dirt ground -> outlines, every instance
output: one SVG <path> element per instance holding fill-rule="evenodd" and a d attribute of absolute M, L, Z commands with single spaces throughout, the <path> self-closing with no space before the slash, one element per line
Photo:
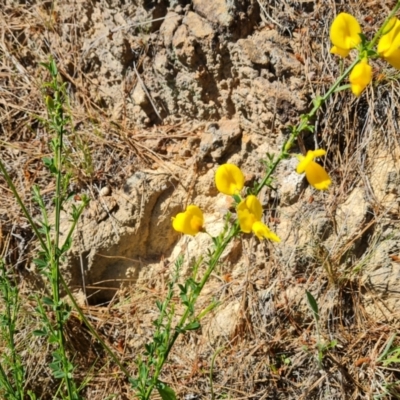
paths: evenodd
<path fill-rule="evenodd" d="M 46 116 L 42 84 L 48 77 L 41 63 L 56 59 L 62 81 L 66 82 L 73 126 L 66 138 L 67 168 L 73 175 L 70 191 L 91 196 L 90 207 L 85 211 L 63 272 L 95 327 L 120 357 L 133 376 L 137 373 L 134 361 L 152 335 L 157 301 L 164 298 L 170 271 L 179 253 L 184 252 L 189 260 L 205 253 L 210 243 L 207 237 L 183 238 L 171 229 L 171 218 L 187 204 L 196 203 L 207 211 L 206 224 L 211 234 L 217 233 L 230 203 L 214 187 L 213 178 L 217 165 L 231 161 L 245 170 L 247 186 L 262 178 L 267 153 L 277 154 L 290 129 L 312 106 L 311 100 L 326 91 L 352 59 L 342 62 L 330 53 L 329 28 L 334 17 L 343 10 L 357 17 L 367 38 L 372 38 L 396 1 L 270 0 L 178 0 L 20 1 L 1 0 L 0 13 L 0 155 L 33 216 L 39 213 L 31 197 L 32 185 L 40 185 L 50 208 L 54 185 L 41 161 L 49 152 L 49 134 L 39 121 Z M 373 60 L 374 81 L 358 99 L 347 90 L 333 94 L 314 119 L 315 134 L 304 134 L 293 149 L 293 155 L 317 148 L 327 149 L 327 156 L 321 161 L 334 181 L 329 192 L 317 192 L 295 173 L 296 157 L 283 162 L 274 176 L 275 189 L 261 192 L 267 222 L 282 239 L 281 244 L 261 243 L 247 234 L 233 243 L 206 287 L 198 306 L 199 311 L 214 297 L 221 305 L 204 320 L 201 330 L 191 332 L 177 342 L 161 379 L 175 390 L 180 400 L 211 399 L 210 380 L 211 367 L 214 398 L 223 399 L 400 399 L 400 365 L 380 357 L 392 335 L 399 331 L 400 221 L 399 73 L 380 60 Z M 38 244 L 4 180 L 0 175 L 0 250 L 25 299 L 18 338 L 27 372 L 27 385 L 42 399 L 51 399 L 58 388 L 47 366 L 50 355 L 47 345 L 31 335 L 38 322 L 30 295 L 43 285 L 31 262 Z M 77 380 L 87 382 L 82 394 L 87 399 L 134 399 L 134 391 L 73 313 L 68 334 L 70 351 L 74 356 Z M 305 294 L 307 290 L 316 297 L 320 311 L 320 340 Z M 327 345 L 321 364 L 317 360 L 317 340 Z M 397 337 L 391 347 L 400 346 Z"/>

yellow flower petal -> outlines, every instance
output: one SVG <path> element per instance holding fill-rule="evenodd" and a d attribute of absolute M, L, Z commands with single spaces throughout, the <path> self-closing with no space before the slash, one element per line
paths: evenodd
<path fill-rule="evenodd" d="M 237 213 L 240 226 L 242 232 L 247 233 L 253 231 L 256 236 L 260 239 L 269 239 L 273 241 L 279 242 L 280 240 L 278 236 L 269 229 L 266 225 L 261 222 L 262 212 L 262 207 L 260 202 L 257 197 L 253 195 L 249 195 L 248 197 L 240 202 L 237 207 Z"/>
<path fill-rule="evenodd" d="M 328 189 L 332 182 L 328 174 L 323 167 L 316 163 L 317 162 L 311 161 L 306 169 L 306 178 L 310 185 L 319 190 L 324 190 Z"/>
<path fill-rule="evenodd" d="M 393 18 L 388 24 L 391 29 L 384 35 L 380 39 L 378 43 L 377 51 L 379 55 L 383 58 L 391 65 L 396 69 L 400 69 L 400 22 L 397 18 Z"/>
<path fill-rule="evenodd" d="M 350 74 L 349 79 L 351 86 L 352 91 L 355 96 L 359 96 L 370 82 L 372 81 L 372 67 L 368 63 L 368 59 L 364 59 L 358 63 L 353 69 Z"/>
<path fill-rule="evenodd" d="M 393 67 L 399 70 L 400 70 L 400 50 L 399 48 L 397 49 L 391 53 L 391 55 L 387 57 L 385 57 L 385 60 Z"/>
<path fill-rule="evenodd" d="M 263 212 L 261 204 L 259 200 L 256 196 L 252 195 L 249 195 L 246 200 L 246 202 L 248 206 L 251 213 L 253 213 L 256 219 L 257 220 L 261 220 Z"/>
<path fill-rule="evenodd" d="M 257 237 L 261 240 L 262 239 L 268 239 L 276 242 L 280 242 L 281 241 L 279 237 L 269 229 L 266 225 L 259 221 L 258 221 L 253 224 L 252 229 L 252 230 Z"/>
<path fill-rule="evenodd" d="M 344 58 L 347 57 L 350 52 L 350 49 L 343 49 L 337 46 L 333 46 L 330 51 L 330 53 L 339 55 L 340 56 Z"/>
<path fill-rule="evenodd" d="M 255 216 L 256 220 L 261 220 L 262 214 L 262 207 L 260 202 L 257 197 L 253 195 L 249 195 L 239 204 L 238 209 L 244 208 L 248 209 L 250 213 L 251 213 Z M 241 208 L 240 204 L 242 204 Z"/>
<path fill-rule="evenodd" d="M 317 149 L 313 151 L 310 149 L 305 157 L 301 155 L 298 157 L 300 161 L 296 169 L 298 173 L 306 172 L 306 177 L 309 183 L 314 187 L 319 190 L 324 190 L 328 188 L 332 182 L 329 176 L 325 170 L 320 165 L 313 161 L 315 158 L 320 157 L 326 154 L 326 151 L 323 149 Z"/>
<path fill-rule="evenodd" d="M 193 236 L 200 232 L 203 228 L 204 220 L 203 214 L 201 210 L 198 206 L 194 205 L 189 205 L 185 212 L 179 213 L 176 216 L 173 220 L 172 224 L 174 229 L 179 232 Z"/>
<path fill-rule="evenodd" d="M 233 195 L 239 193 L 242 189 L 244 185 L 245 178 L 242 172 L 236 165 L 230 164 L 224 164 L 219 166 L 216 172 L 215 177 L 215 181 L 217 189 L 222 193 L 229 195 Z"/>
<path fill-rule="evenodd" d="M 361 38 L 359 34 L 361 33 L 361 28 L 359 24 L 355 18 L 351 15 L 346 13 L 340 13 L 334 20 L 331 26 L 330 31 L 330 38 L 334 46 L 331 51 L 342 56 L 347 56 L 349 50 L 358 46 L 361 42 Z"/>
<path fill-rule="evenodd" d="M 300 161 L 298 165 L 297 164 L 296 172 L 300 174 L 304 173 L 308 165 L 314 158 L 314 152 L 310 150 L 309 150 L 306 155 L 306 156 L 299 155 L 298 157 L 299 161 Z"/>
<path fill-rule="evenodd" d="M 313 151 L 312 151 L 314 159 L 315 158 L 321 157 L 325 155 L 326 155 L 326 150 L 322 149 L 317 149 Z"/>
<path fill-rule="evenodd" d="M 250 233 L 252 229 L 252 227 L 256 221 L 254 214 L 250 213 L 250 211 L 246 208 L 242 208 L 240 211 L 238 207 L 237 213 L 240 226 L 242 232 L 246 233 Z"/>
<path fill-rule="evenodd" d="M 237 205 L 237 213 L 240 226 L 242 231 L 246 233 L 250 233 L 252 229 L 254 223 L 261 220 L 262 214 L 262 207 L 260 202 L 257 197 L 253 195 L 249 195 Z"/>

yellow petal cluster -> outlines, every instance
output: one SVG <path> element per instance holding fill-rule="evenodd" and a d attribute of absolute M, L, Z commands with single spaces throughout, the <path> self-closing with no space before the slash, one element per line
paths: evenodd
<path fill-rule="evenodd" d="M 388 32 L 381 37 L 378 43 L 377 51 L 379 55 L 383 58 L 391 65 L 396 69 L 400 69 L 400 21 L 395 17 L 389 21 L 387 30 Z"/>
<path fill-rule="evenodd" d="M 320 157 L 326 154 L 326 151 L 322 149 L 318 149 L 313 151 L 309 150 L 305 156 L 299 155 L 299 163 L 296 169 L 297 173 L 301 174 L 305 172 L 307 180 L 313 187 L 319 190 L 324 190 L 328 189 L 332 182 L 328 174 L 323 167 L 318 164 L 314 161 L 315 158 Z"/>
<path fill-rule="evenodd" d="M 195 205 L 190 205 L 186 208 L 185 212 L 180 213 L 179 212 L 173 220 L 172 224 L 174 229 L 178 232 L 193 236 L 200 232 L 203 229 L 204 221 L 203 213 L 199 207 Z"/>
<path fill-rule="evenodd" d="M 347 13 L 340 13 L 334 20 L 331 26 L 330 31 L 330 38 L 334 46 L 331 49 L 331 53 L 336 54 L 342 57 L 346 57 L 349 54 L 350 50 L 356 47 L 361 43 L 361 39 L 360 34 L 362 32 L 359 24 L 357 20 L 351 15 Z"/>
<path fill-rule="evenodd" d="M 372 80 L 372 67 L 368 64 L 368 60 L 369 59 L 365 58 L 358 63 L 353 69 L 350 74 L 349 79 L 351 85 L 351 89 L 354 95 L 358 97 Z"/>
<path fill-rule="evenodd" d="M 253 195 L 249 195 L 237 205 L 237 213 L 240 226 L 242 232 L 248 233 L 252 232 L 260 239 L 269 239 L 276 242 L 280 242 L 280 238 L 268 228 L 265 224 L 261 222 L 262 214 L 262 207 L 257 197 Z"/>
<path fill-rule="evenodd" d="M 236 165 L 230 164 L 224 164 L 219 166 L 216 172 L 215 177 L 215 181 L 217 189 L 222 193 L 228 195 L 234 195 L 239 193 L 243 188 L 245 180 L 244 174 L 242 172 Z"/>

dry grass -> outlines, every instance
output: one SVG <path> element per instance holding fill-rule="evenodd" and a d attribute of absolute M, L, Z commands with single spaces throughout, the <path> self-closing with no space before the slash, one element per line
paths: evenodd
<path fill-rule="evenodd" d="M 299 261 L 293 271 L 281 264 L 275 250 L 264 244 L 257 249 L 264 257 L 260 260 L 252 246 L 246 267 L 231 280 L 212 279 L 208 290 L 224 305 L 239 302 L 239 318 L 233 331 L 212 344 L 202 332 L 194 332 L 179 340 L 161 379 L 177 390 L 178 398 L 193 399 L 210 398 L 210 366 L 213 355 L 223 347 L 216 358 L 213 377 L 214 392 L 219 399 L 347 399 L 400 398 L 400 367 L 396 365 L 384 366 L 378 359 L 390 337 L 400 329 L 399 317 L 386 309 L 384 299 L 376 297 L 362 281 L 360 272 L 379 243 L 380 227 L 387 223 L 398 229 L 399 217 L 375 202 L 371 192 L 371 209 L 357 236 L 344 243 L 339 242 L 328 251 L 317 239 L 307 248 L 306 267 Z M 86 75 L 79 16 L 71 13 L 66 20 L 52 2 L 37 1 L 26 4 L 8 1 L 0 9 L 0 140 L 1 156 L 8 168 L 21 195 L 34 215 L 37 211 L 31 200 L 31 185 L 38 184 L 46 195 L 55 190 L 40 160 L 48 154 L 48 134 L 38 122 L 37 116 L 44 117 L 41 85 L 45 78 L 39 62 L 47 61 L 51 53 L 57 61 L 62 77 L 68 84 L 74 129 L 68 136 L 68 165 L 74 177 L 72 191 L 94 193 L 104 186 L 117 188 L 136 170 L 156 166 L 171 158 L 167 151 L 167 144 L 186 140 L 203 121 L 187 122 L 174 126 L 157 125 L 146 130 L 138 130 L 121 114 L 116 120 L 88 88 L 93 87 L 92 76 Z M 399 146 L 399 93 L 398 74 L 379 61 L 374 73 L 374 83 L 361 98 L 356 100 L 347 92 L 335 93 L 317 119 L 318 136 L 303 139 L 307 147 L 317 146 L 328 149 L 329 157 L 326 162 L 335 182 L 332 195 L 314 204 L 334 212 L 361 179 L 368 188 L 369 154 L 376 147 L 392 155 Z M 362 21 L 367 35 L 376 30 L 394 2 L 323 2 L 278 0 L 262 3 L 269 16 L 262 17 L 285 35 L 293 35 L 299 58 L 303 63 L 310 98 L 324 91 L 339 73 L 339 66 L 330 62 L 328 37 L 329 23 L 338 11 L 346 10 Z M 0 248 L 12 272 L 13 267 L 24 299 L 17 338 L 27 370 L 27 385 L 42 399 L 51 399 L 57 386 L 47 367 L 50 355 L 47 344 L 31 334 L 39 326 L 33 312 L 32 285 L 25 278 L 35 244 L 27 224 L 5 183 L 0 176 Z M 117 353 L 131 372 L 135 375 L 135 359 L 152 333 L 151 321 L 155 318 L 155 301 L 163 298 L 165 287 L 156 273 L 130 289 L 122 289 L 109 305 L 83 309 L 85 313 L 98 331 Z M 84 395 L 87 399 L 130 399 L 134 397 L 123 375 L 97 344 L 74 313 L 68 326 L 69 349 L 75 360 L 77 379 L 85 384 Z M 285 293 L 293 288 L 310 291 L 319 299 L 322 342 L 337 340 L 337 345 L 325 353 L 321 369 L 316 360 L 317 339 L 314 319 L 301 305 L 285 298 Z M 375 319 L 365 309 L 365 298 L 370 294 L 385 317 Z M 333 273 L 332 279 L 327 278 L 326 265 Z M 144 44 L 138 51 L 145 53 L 149 48 Z M 63 30 L 70 26 L 68 41 Z M 134 86 L 135 80 L 122 84 Z M 199 308 L 209 300 L 206 295 Z M 310 6 L 314 11 L 303 12 Z"/>

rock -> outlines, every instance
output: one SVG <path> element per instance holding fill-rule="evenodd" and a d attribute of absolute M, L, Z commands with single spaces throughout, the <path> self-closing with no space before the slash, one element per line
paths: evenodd
<path fill-rule="evenodd" d="M 207 128 L 206 132 L 202 136 L 200 146 L 200 151 L 198 157 L 199 159 L 203 159 L 208 156 L 211 156 L 212 160 L 215 161 L 219 160 L 228 150 L 232 143 L 238 140 L 241 136 L 242 131 L 238 120 L 229 120 L 223 119 L 216 123 L 210 123 Z"/>
<path fill-rule="evenodd" d="M 146 259 L 157 260 L 171 248 L 178 235 L 171 227 L 171 216 L 175 214 L 176 206 L 169 198 L 173 190 L 174 180 L 168 172 L 139 171 L 127 180 L 122 190 L 116 191 L 109 197 L 101 197 L 99 201 L 91 200 L 90 208 L 86 210 L 74 236 L 74 244 L 68 255 L 68 273 L 70 285 L 80 287 L 82 283 L 81 270 L 85 273 L 84 282 L 88 285 L 94 285 L 98 282 L 102 282 L 101 287 L 119 288 L 115 282 L 128 277 L 135 278 L 147 263 Z M 69 216 L 64 215 L 61 225 L 62 235 L 67 235 L 71 222 Z M 113 291 L 109 290 L 101 293 L 98 297 L 104 300 L 113 295 Z"/>
<path fill-rule="evenodd" d="M 270 58 L 263 45 L 259 47 L 254 40 L 250 39 L 242 39 L 237 42 L 242 48 L 244 52 L 252 63 L 255 65 L 259 65 L 264 67 L 268 67 L 270 63 Z"/>
<path fill-rule="evenodd" d="M 193 62 L 195 54 L 195 49 L 193 43 L 193 39 L 189 36 L 188 29 L 186 25 L 180 25 L 173 37 L 172 44 L 176 54 L 181 62 L 187 65 L 193 65 Z M 178 76 L 175 78 L 178 79 Z"/>
<path fill-rule="evenodd" d="M 271 66 L 274 70 L 274 76 L 278 78 L 294 76 L 299 76 L 302 72 L 303 68 L 300 62 L 284 48 L 288 46 L 288 42 L 283 38 L 274 30 L 267 30 L 265 29 L 256 33 L 248 38 L 238 40 L 237 44 L 241 50 L 248 58 L 252 64 L 267 67 Z"/>
<path fill-rule="evenodd" d="M 111 194 L 111 190 L 109 186 L 106 186 L 102 188 L 101 189 L 99 192 L 99 196 L 101 197 L 105 197 L 110 195 Z"/>
<path fill-rule="evenodd" d="M 195 13 L 189 12 L 185 18 L 183 19 L 183 23 L 187 26 L 192 34 L 197 38 L 202 39 L 206 37 L 215 34 L 210 24 L 205 20 Z"/>
<path fill-rule="evenodd" d="M 178 27 L 182 19 L 177 13 L 173 12 L 168 12 L 160 28 L 160 35 L 162 36 L 165 47 L 170 47 L 172 43 L 172 40 L 174 33 Z"/>
<path fill-rule="evenodd" d="M 145 92 L 141 83 L 142 82 L 138 82 L 133 92 L 132 97 L 134 101 L 135 104 L 139 106 L 143 106 L 147 105 L 149 101 L 146 92 Z"/>
<path fill-rule="evenodd" d="M 354 237 L 358 233 L 363 224 L 366 220 L 369 210 L 369 206 L 367 202 L 362 188 L 357 187 L 352 191 L 343 204 L 339 205 L 336 211 L 336 222 L 340 229 L 339 235 L 343 241 L 346 236 L 347 238 Z"/>
<path fill-rule="evenodd" d="M 188 30 L 186 25 L 180 25 L 173 36 L 172 43 L 173 47 L 177 49 L 182 48 L 185 44 L 187 40 L 188 36 Z"/>
<path fill-rule="evenodd" d="M 209 324 L 204 327 L 204 331 L 211 343 L 213 343 L 218 339 L 222 337 L 227 338 L 231 338 L 234 334 L 236 326 L 238 319 L 238 314 L 240 307 L 240 301 L 237 300 L 230 303 L 227 307 L 223 308 L 218 308 Z"/>
<path fill-rule="evenodd" d="M 283 176 L 280 182 L 279 189 L 279 194 L 282 205 L 286 206 L 294 204 L 299 199 L 301 192 L 305 187 L 305 179 L 303 174 L 298 174 L 295 169 L 298 163 L 297 157 L 292 157 L 291 159 L 283 161 L 281 170 L 283 170 L 281 173 Z"/>
<path fill-rule="evenodd" d="M 226 0 L 193 0 L 193 5 L 194 9 L 197 13 L 211 22 L 218 24 L 224 27 L 227 27 L 231 25 L 233 21 L 233 18 L 229 11 L 230 11 L 228 4 Z"/>
<path fill-rule="evenodd" d="M 374 199 L 378 206 L 389 211 L 394 214 L 398 214 L 400 210 L 399 202 L 400 198 L 400 151 L 397 149 L 393 149 L 391 155 L 383 149 L 380 143 L 373 144 L 369 152 L 371 162 L 371 171 L 369 179 Z"/>
<path fill-rule="evenodd" d="M 399 230 L 400 226 L 397 222 L 398 227 L 394 229 L 389 228 L 381 232 L 376 232 L 376 236 L 381 240 L 374 242 L 374 248 L 372 248 L 365 254 L 364 259 L 359 262 L 361 277 L 361 283 L 367 290 L 365 298 L 366 300 L 366 309 L 369 314 L 375 318 L 380 319 L 391 319 L 400 313 L 400 294 L 398 288 L 398 284 L 400 277 L 400 263 L 398 262 L 400 254 L 400 237 Z M 380 303 L 385 303 L 384 307 L 380 307 Z"/>
<path fill-rule="evenodd" d="M 154 63 L 153 65 L 156 72 L 166 77 L 170 75 L 169 71 L 168 70 L 168 59 L 166 54 L 165 51 L 161 51 L 155 55 Z"/>

